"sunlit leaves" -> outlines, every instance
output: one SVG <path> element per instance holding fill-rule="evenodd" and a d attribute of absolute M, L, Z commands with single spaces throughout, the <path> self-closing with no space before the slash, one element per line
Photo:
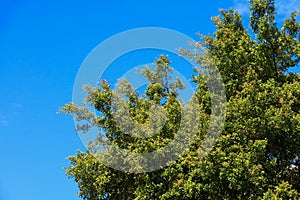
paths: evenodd
<path fill-rule="evenodd" d="M 213 18 L 217 30 L 213 36 L 201 36 L 200 41 L 194 43 L 194 52 L 182 49 L 181 54 L 195 61 L 198 66 L 194 69 L 193 80 L 197 85 L 196 95 L 200 109 L 198 118 L 199 128 L 190 149 L 166 167 L 153 172 L 134 174 L 119 171 L 105 166 L 89 153 L 78 152 L 75 156 L 70 156 L 71 165 L 67 170 L 67 175 L 75 180 L 79 187 L 79 196 L 86 200 L 105 199 L 283 199 L 299 199 L 300 185 L 299 163 L 300 149 L 300 74 L 286 73 L 287 69 L 298 65 L 300 54 L 300 26 L 295 13 L 285 20 L 282 27 L 278 27 L 276 20 L 276 7 L 273 0 L 251 0 L 250 32 L 244 27 L 241 15 L 234 11 L 221 10 L 221 15 Z M 78 125 L 78 130 L 86 131 L 93 125 L 104 131 L 107 138 L 120 147 L 137 153 L 153 151 L 165 146 L 172 141 L 180 126 L 182 108 L 177 97 L 177 90 L 185 87 L 179 79 L 172 80 L 169 75 L 172 71 L 171 62 L 167 56 L 161 55 L 155 62 L 156 68 L 147 67 L 139 71 L 150 81 L 143 97 L 139 95 L 126 80 L 122 80 L 116 93 L 106 81 L 102 81 L 97 88 L 85 87 L 87 92 L 86 105 L 81 107 L 69 102 L 62 110 L 69 114 L 75 114 L 76 121 L 86 121 L 87 123 Z M 225 83 L 227 99 L 226 119 L 224 129 L 212 151 L 204 157 L 200 157 L 204 151 L 201 145 L 209 127 L 212 102 L 207 82 L 212 81 L 206 75 L 213 74 L 212 65 L 216 65 L 220 72 Z M 158 134 L 150 134 L 154 131 L 146 127 L 151 123 L 150 109 L 153 104 L 162 106 L 164 112 L 154 110 L 158 118 L 166 116 L 165 124 Z M 133 126 L 125 121 L 130 118 L 135 123 L 147 128 L 141 130 L 152 136 L 143 138 L 135 137 L 141 131 L 124 131 L 118 122 L 122 122 L 123 126 Z M 122 111 L 121 107 L 114 108 L 118 103 L 128 107 L 129 113 L 121 112 L 117 120 L 115 111 Z M 98 110 L 102 114 L 98 116 L 88 110 L 88 104 Z M 114 94 L 126 96 L 124 101 L 114 101 Z M 185 125 L 188 129 L 193 122 L 186 120 Z M 99 137 L 99 143 L 105 143 L 104 138 Z M 135 168 L 140 168 L 138 160 Z M 190 109 L 189 116 L 194 114 Z"/>

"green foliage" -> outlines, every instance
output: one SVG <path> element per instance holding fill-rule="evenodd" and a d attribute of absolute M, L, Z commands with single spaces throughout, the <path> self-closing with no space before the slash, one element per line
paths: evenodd
<path fill-rule="evenodd" d="M 254 35 L 253 37 L 243 25 L 241 16 L 236 11 L 221 11 L 221 16 L 213 18 L 217 29 L 214 36 L 204 36 L 196 43 L 194 52 L 182 50 L 183 55 L 188 56 L 210 73 L 209 56 L 218 68 L 224 81 L 227 94 L 227 108 L 224 129 L 212 151 L 204 157 L 199 156 L 202 152 L 201 145 L 209 125 L 211 110 L 211 97 L 206 84 L 207 80 L 200 69 L 196 69 L 193 79 L 197 86 L 196 96 L 200 107 L 198 122 L 199 128 L 190 149 L 166 167 L 153 172 L 137 173 L 122 172 L 105 166 L 93 154 L 98 144 L 104 144 L 107 139 L 120 147 L 137 153 L 150 152 L 165 146 L 175 137 L 179 128 L 182 110 L 177 97 L 177 90 L 185 87 L 178 79 L 171 83 L 169 75 L 172 71 L 169 59 L 162 55 L 155 63 L 157 68 L 153 71 L 148 67 L 140 71 L 150 82 L 144 95 L 140 98 L 126 80 L 121 81 L 118 91 L 113 91 L 108 83 L 103 80 L 97 88 L 85 87 L 87 94 L 86 102 L 100 112 L 102 116 L 96 116 L 85 106 L 81 107 L 71 103 L 64 106 L 62 110 L 69 114 L 75 114 L 76 120 L 88 122 L 77 126 L 78 130 L 85 131 L 94 125 L 104 132 L 106 137 L 98 137 L 86 152 L 79 152 L 74 156 L 70 156 L 71 165 L 67 170 L 67 175 L 75 180 L 79 187 L 79 196 L 86 200 L 107 199 L 299 199 L 300 185 L 299 163 L 300 149 L 300 74 L 286 73 L 289 68 L 299 65 L 300 55 L 300 25 L 296 19 L 296 13 L 292 13 L 280 29 L 276 23 L 276 12 L 273 0 L 250 0 L 251 6 L 250 26 Z M 119 104 L 129 108 L 129 113 L 121 113 L 117 121 L 114 105 Z M 120 119 L 125 126 L 131 126 L 130 119 L 145 129 L 123 129 L 118 123 Z M 148 129 L 153 114 L 157 116 L 157 129 Z M 122 102 L 114 101 L 114 95 L 124 95 L 128 99 Z M 151 110 L 153 105 L 162 105 L 162 110 Z M 145 137 L 133 137 L 141 132 L 145 133 Z M 167 116 L 165 122 L 158 120 Z M 128 132 L 123 130 L 133 130 Z"/>
<path fill-rule="evenodd" d="M 264 195 L 262 199 L 263 200 L 298 200 L 299 198 L 299 193 L 294 189 L 292 189 L 292 185 L 291 185 L 287 182 L 282 182 L 281 184 L 277 186 L 273 189 L 269 189 Z"/>

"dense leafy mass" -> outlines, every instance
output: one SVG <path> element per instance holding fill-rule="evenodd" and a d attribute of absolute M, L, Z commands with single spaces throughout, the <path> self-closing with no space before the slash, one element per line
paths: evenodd
<path fill-rule="evenodd" d="M 200 109 L 199 124 L 199 129 L 195 138 L 188 151 L 184 152 L 177 160 L 171 163 L 166 167 L 152 172 L 138 173 L 129 173 L 116 170 L 108 167 L 103 164 L 91 153 L 96 145 L 106 139 L 123 148 L 135 152 L 144 152 L 153 151 L 169 143 L 175 136 L 180 123 L 181 109 L 176 91 L 184 87 L 180 80 L 169 82 L 168 75 L 172 70 L 168 57 L 162 56 L 156 60 L 156 71 L 146 68 L 140 72 L 150 81 L 144 96 L 139 96 L 128 86 L 128 82 L 122 81 L 119 91 L 113 91 L 108 83 L 104 81 L 96 88 L 86 87 L 88 95 L 86 101 L 97 109 L 102 115 L 95 116 L 85 107 L 81 107 L 71 103 L 66 105 L 61 109 L 68 113 L 75 114 L 78 121 L 84 120 L 90 122 L 77 128 L 84 131 L 94 125 L 105 132 L 105 138 L 101 137 L 91 145 L 87 152 L 79 152 L 74 156 L 70 156 L 71 165 L 67 170 L 67 175 L 75 180 L 79 187 L 79 196 L 86 200 L 109 199 L 295 199 L 299 199 L 300 191 L 299 159 L 300 153 L 300 74 L 288 73 L 289 68 L 297 66 L 300 58 L 300 25 L 296 18 L 296 13 L 292 13 L 290 17 L 286 19 L 280 28 L 276 23 L 276 12 L 273 0 L 250 0 L 251 5 L 250 25 L 252 32 L 248 31 L 243 25 L 241 16 L 236 11 L 221 11 L 221 16 L 213 18 L 216 28 L 215 36 L 202 36 L 195 46 L 200 51 L 190 52 L 182 49 L 182 54 L 201 64 L 203 60 L 199 53 L 204 51 L 211 58 L 218 68 L 226 87 L 227 103 L 226 119 L 223 130 L 214 148 L 204 157 L 198 157 L 201 152 L 201 144 L 208 128 L 211 111 L 210 95 L 201 72 L 196 69 L 193 78 L 197 86 L 197 96 Z M 167 116 L 167 120 L 161 130 L 147 139 L 134 137 L 127 134 L 120 128 L 114 117 L 111 99 L 114 93 L 118 92 L 128 96 L 126 102 L 129 108 L 130 116 L 136 124 L 149 125 L 151 102 L 162 105 Z M 151 129 L 145 132 L 151 134 Z"/>

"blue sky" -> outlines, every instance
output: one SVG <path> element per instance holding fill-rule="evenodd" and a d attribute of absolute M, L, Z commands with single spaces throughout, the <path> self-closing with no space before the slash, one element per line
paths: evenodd
<path fill-rule="evenodd" d="M 84 59 L 92 49 L 105 39 L 118 33 L 129 29 L 143 27 L 162 27 L 177 30 L 197 40 L 196 31 L 205 34 L 214 33 L 214 27 L 210 17 L 218 14 L 218 8 L 235 7 L 247 15 L 245 0 L 239 1 L 235 0 L 225 1 L 218 0 L 206 1 L 193 0 L 187 1 L 166 1 L 156 0 L 146 1 L 136 0 L 124 1 L 118 0 L 63 1 L 53 0 L 48 2 L 24 0 L 1 0 L 0 5 L 0 90 L 1 94 L 0 103 L 0 151 L 2 151 L 0 169 L 0 200 L 51 200 L 55 199 L 72 200 L 77 199 L 77 186 L 65 176 L 64 166 L 68 166 L 67 156 L 75 154 L 78 149 L 83 151 L 85 149 L 74 130 L 74 125 L 71 117 L 56 114 L 59 107 L 72 100 L 72 90 L 77 71 Z M 281 8 L 280 14 L 284 16 L 286 11 L 295 5 L 295 0 L 288 0 Z"/>

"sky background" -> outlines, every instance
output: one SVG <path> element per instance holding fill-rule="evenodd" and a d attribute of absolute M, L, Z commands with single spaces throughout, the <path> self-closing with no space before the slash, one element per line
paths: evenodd
<path fill-rule="evenodd" d="M 77 71 L 84 59 L 92 49 L 104 40 L 120 32 L 135 28 L 146 27 L 160 27 L 172 29 L 183 33 L 196 40 L 198 31 L 204 34 L 213 34 L 215 29 L 210 18 L 219 14 L 218 8 L 238 8 L 244 16 L 248 16 L 247 1 L 243 0 L 221 0 L 201 1 L 197 0 L 183 1 L 171 1 L 153 0 L 149 1 L 133 0 L 118 0 L 63 1 L 53 0 L 48 2 L 24 0 L 0 0 L 0 7 L 0 148 L 0 200 L 52 200 L 56 199 L 69 200 L 79 199 L 76 194 L 78 190 L 76 184 L 66 176 L 64 168 L 69 165 L 67 157 L 75 154 L 77 150 L 85 150 L 84 146 L 75 132 L 72 117 L 61 114 L 57 115 L 58 108 L 71 101 L 73 85 Z M 300 6 L 298 0 L 279 0 L 278 5 L 280 21 L 291 11 Z M 299 72 L 299 68 L 292 69 Z M 148 55 L 154 56 L 153 52 Z"/>

